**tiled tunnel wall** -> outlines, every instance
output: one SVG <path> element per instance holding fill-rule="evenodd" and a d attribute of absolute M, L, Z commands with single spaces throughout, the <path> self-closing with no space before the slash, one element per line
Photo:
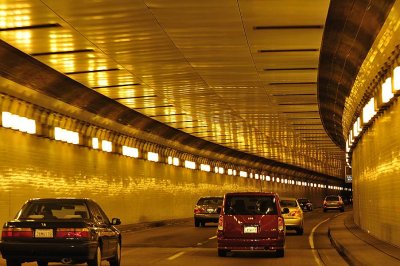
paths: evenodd
<path fill-rule="evenodd" d="M 288 185 L 280 183 L 263 181 L 235 176 L 224 175 L 177 167 L 163 163 L 156 163 L 141 159 L 136 159 L 113 153 L 108 153 L 83 146 L 74 145 L 0 127 L 0 219 L 1 223 L 13 217 L 27 199 L 35 197 L 90 197 L 99 203 L 110 217 L 119 217 L 124 224 L 169 219 L 192 217 L 193 213 L 193 207 L 199 197 L 205 195 L 221 195 L 225 192 L 232 191 L 249 191 L 260 190 L 262 185 L 263 191 L 277 191 L 281 196 L 306 197 L 310 198 L 316 205 L 320 206 L 325 195 L 325 189 Z"/>
<path fill-rule="evenodd" d="M 363 229 L 378 238 L 398 246 L 400 246 L 400 211 L 397 210 L 400 205 L 400 116 L 400 105 L 397 99 L 392 106 L 379 115 L 372 125 L 364 134 L 353 152 L 352 162 L 353 168 L 353 190 L 354 218 L 356 223 Z"/>

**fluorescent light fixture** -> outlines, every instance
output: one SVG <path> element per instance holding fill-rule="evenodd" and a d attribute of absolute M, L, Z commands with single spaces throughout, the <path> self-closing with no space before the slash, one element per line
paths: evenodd
<path fill-rule="evenodd" d="M 99 149 L 99 142 L 98 138 L 94 137 L 93 139 L 92 137 L 92 148 L 95 149 Z"/>
<path fill-rule="evenodd" d="M 30 119 L 13 114 L 9 112 L 2 112 L 2 126 L 6 128 L 9 128 L 23 132 L 31 134 L 35 134 L 36 132 L 36 124 L 35 120 Z"/>
<path fill-rule="evenodd" d="M 233 175 L 236 176 L 237 175 L 237 171 L 234 169 L 233 171 Z"/>
<path fill-rule="evenodd" d="M 77 132 L 67 130 L 62 128 L 56 127 L 54 129 L 54 136 L 55 140 L 59 140 L 65 142 L 73 144 L 79 144 L 79 133 Z"/>
<path fill-rule="evenodd" d="M 371 121 L 372 117 L 376 114 L 375 107 L 374 98 L 372 97 L 368 103 L 364 106 L 362 113 L 363 123 L 366 124 Z"/>
<path fill-rule="evenodd" d="M 382 83 L 381 94 L 382 104 L 388 103 L 393 97 L 394 95 L 392 89 L 392 80 L 391 78 L 387 78 L 383 84 Z"/>
<path fill-rule="evenodd" d="M 122 146 L 122 153 L 123 155 L 135 158 L 138 158 L 139 156 L 139 152 L 137 148 L 135 148 L 127 146 Z"/>
<path fill-rule="evenodd" d="M 253 173 L 250 173 L 250 178 L 253 178 Z"/>
<path fill-rule="evenodd" d="M 276 182 L 280 183 L 278 182 L 280 182 L 280 178 L 276 178 Z"/>
<path fill-rule="evenodd" d="M 233 170 L 232 169 L 228 169 L 227 172 L 228 175 L 232 175 L 233 174 Z"/>
<path fill-rule="evenodd" d="M 240 177 L 246 177 L 247 179 L 248 173 L 244 171 L 240 171 L 239 174 Z"/>
<path fill-rule="evenodd" d="M 212 171 L 211 170 L 211 166 L 206 164 L 201 164 L 200 166 L 200 170 L 208 172 Z"/>
<path fill-rule="evenodd" d="M 354 138 L 358 137 L 359 133 L 362 131 L 361 124 L 361 120 L 359 116 L 353 125 L 353 134 Z"/>
<path fill-rule="evenodd" d="M 219 175 L 220 174 L 224 174 L 224 168 L 223 167 L 219 167 L 218 170 Z"/>
<path fill-rule="evenodd" d="M 196 169 L 196 163 L 192 161 L 188 161 L 186 160 L 184 164 L 185 167 L 191 169 Z"/>
<path fill-rule="evenodd" d="M 400 91 L 400 66 L 398 66 L 394 69 L 393 74 L 393 90 L 397 92 Z"/>
<path fill-rule="evenodd" d="M 102 140 L 102 150 L 106 152 L 112 152 L 112 142 L 106 140 Z"/>
<path fill-rule="evenodd" d="M 180 161 L 179 158 L 175 157 L 173 159 L 173 165 L 175 166 L 179 166 L 180 165 Z"/>
<path fill-rule="evenodd" d="M 147 157 L 148 161 L 158 162 L 159 161 L 159 157 L 158 153 L 150 152 L 148 152 Z"/>
<path fill-rule="evenodd" d="M 220 169 L 216 166 L 215 165 L 214 172 L 217 173 L 218 173 L 218 169 Z"/>
<path fill-rule="evenodd" d="M 168 156 L 168 164 L 172 165 L 173 160 L 172 156 Z"/>
<path fill-rule="evenodd" d="M 256 173 L 255 175 L 255 179 L 257 179 L 258 181 L 259 177 L 259 174 Z"/>

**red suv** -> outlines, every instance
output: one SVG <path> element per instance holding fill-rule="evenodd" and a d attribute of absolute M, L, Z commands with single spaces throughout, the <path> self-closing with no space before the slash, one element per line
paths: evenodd
<path fill-rule="evenodd" d="M 281 213 L 281 207 L 279 201 L 279 196 L 275 193 L 251 192 L 241 192 L 239 193 L 228 193 L 224 196 L 223 207 L 219 219 L 217 235 L 218 239 L 218 256 L 226 256 L 229 251 L 234 250 L 275 250 L 278 257 L 284 257 L 285 237 L 285 225 L 282 213 L 287 213 L 289 209 L 285 208 Z"/>

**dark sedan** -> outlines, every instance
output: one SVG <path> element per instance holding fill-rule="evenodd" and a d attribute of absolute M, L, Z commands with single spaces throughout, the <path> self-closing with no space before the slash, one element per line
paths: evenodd
<path fill-rule="evenodd" d="M 8 266 L 19 266 L 24 262 L 37 261 L 38 266 L 47 266 L 49 262 L 61 262 L 66 264 L 87 262 L 88 266 L 100 266 L 102 260 L 108 260 L 111 266 L 119 266 L 121 257 L 121 236 L 119 230 L 113 226 L 120 224 L 119 218 L 113 218 L 111 222 L 98 204 L 92 200 L 88 199 L 58 198 L 50 198 L 46 199 L 31 199 L 26 202 L 13 220 L 6 222 L 3 227 L 0 245 L 0 251 Z"/>

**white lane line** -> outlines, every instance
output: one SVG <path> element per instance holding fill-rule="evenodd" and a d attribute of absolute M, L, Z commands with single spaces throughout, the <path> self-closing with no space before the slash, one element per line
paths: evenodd
<path fill-rule="evenodd" d="M 211 240 L 217 238 L 217 236 L 212 236 L 214 237 L 210 237 L 209 240 Z"/>
<path fill-rule="evenodd" d="M 312 230 L 310 235 L 309 236 L 309 243 L 315 260 L 318 265 L 321 266 L 325 264 L 320 260 L 318 253 L 315 249 L 314 242 L 314 233 L 317 228 L 322 224 L 329 220 L 331 218 L 329 218 L 325 220 L 316 225 Z"/>
<path fill-rule="evenodd" d="M 173 260 L 183 255 L 184 254 L 186 253 L 184 252 L 180 252 L 166 259 L 169 260 Z"/>

